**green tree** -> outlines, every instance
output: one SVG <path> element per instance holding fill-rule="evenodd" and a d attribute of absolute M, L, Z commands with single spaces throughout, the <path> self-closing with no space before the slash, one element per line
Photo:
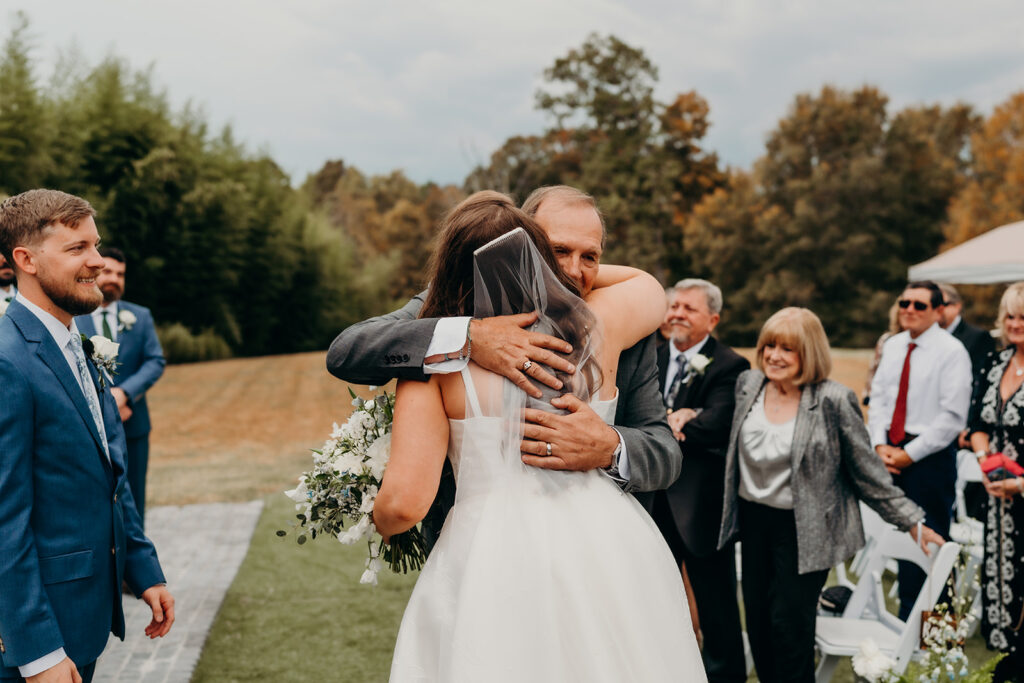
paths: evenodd
<path fill-rule="evenodd" d="M 553 123 L 542 136 L 513 136 L 491 156 L 489 166 L 476 168 L 465 181 L 468 190 L 491 188 L 508 192 L 522 199 L 537 186 L 562 183 L 576 186 L 594 195 L 605 215 L 609 236 L 606 260 L 644 267 L 666 281 L 688 272 L 682 227 L 696 201 L 726 182 L 715 155 L 704 151 L 699 144 L 708 128 L 708 104 L 695 92 L 682 93 L 667 105 L 653 97 L 659 71 L 642 51 L 614 37 L 593 34 L 580 47 L 571 50 L 543 72 L 546 83 L 536 94 L 536 105 Z"/>
<path fill-rule="evenodd" d="M 818 95 L 800 95 L 766 142 L 766 154 L 757 162 L 752 177 L 737 175 L 733 192 L 720 191 L 705 199 L 685 227 L 695 273 L 723 284 L 731 307 L 723 319 L 722 330 L 733 343 L 751 344 L 762 322 L 777 309 L 789 305 L 807 306 L 819 314 L 833 343 L 864 346 L 873 343 L 884 323 L 888 307 L 905 282 L 907 266 L 934 253 L 941 241 L 945 207 L 962 182 L 964 149 L 977 120 L 967 106 L 910 108 L 888 117 L 886 96 L 871 86 L 848 92 L 825 86 Z"/>
<path fill-rule="evenodd" d="M 28 21 L 25 13 L 17 12 L 11 33 L 4 44 L 0 65 L 0 191 L 13 194 L 39 186 L 43 180 L 48 162 L 46 148 L 52 129 L 43 97 L 39 93 L 32 71 L 27 33 Z"/>

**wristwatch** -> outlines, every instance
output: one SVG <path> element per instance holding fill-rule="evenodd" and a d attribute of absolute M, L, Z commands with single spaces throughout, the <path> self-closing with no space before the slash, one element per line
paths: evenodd
<path fill-rule="evenodd" d="M 611 466 L 607 468 L 608 473 L 616 477 L 619 477 L 619 459 L 623 450 L 623 443 L 620 435 L 620 439 L 612 453 L 612 462 Z"/>

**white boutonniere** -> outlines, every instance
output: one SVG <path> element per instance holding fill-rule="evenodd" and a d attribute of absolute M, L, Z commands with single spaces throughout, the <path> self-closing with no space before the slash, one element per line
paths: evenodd
<path fill-rule="evenodd" d="M 688 366 L 690 371 L 689 376 L 687 379 L 687 385 L 691 382 L 698 376 L 703 376 L 707 368 L 713 361 L 713 359 L 698 353 L 693 356 L 688 362 Z"/>
<path fill-rule="evenodd" d="M 90 360 L 96 367 L 98 371 L 101 393 L 105 388 L 108 375 L 112 377 L 116 373 L 119 344 L 101 335 L 95 335 L 89 338 L 81 334 L 83 349 Z"/>
<path fill-rule="evenodd" d="M 6 298 L 0 298 L 0 316 L 4 315 L 9 305 Z"/>
<path fill-rule="evenodd" d="M 137 321 L 137 318 L 131 311 L 121 308 L 118 313 L 117 317 L 120 324 L 118 332 L 119 331 L 131 330 L 134 325 Z"/>

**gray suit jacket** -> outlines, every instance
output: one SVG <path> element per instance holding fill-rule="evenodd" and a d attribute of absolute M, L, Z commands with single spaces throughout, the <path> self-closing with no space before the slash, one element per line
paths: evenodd
<path fill-rule="evenodd" d="M 620 391 L 614 427 L 622 434 L 627 450 L 631 477 L 624 487 L 627 492 L 648 492 L 668 487 L 678 478 L 681 469 L 682 455 L 668 427 L 659 387 L 654 339 L 653 335 L 620 354 L 616 385 Z M 356 384 L 383 384 L 394 378 L 426 380 L 422 364 L 438 319 L 417 319 L 423 304 L 424 292 L 411 299 L 402 309 L 349 326 L 332 342 L 327 357 L 327 368 L 336 377 Z M 651 501 L 639 496 L 649 511 Z"/>
<path fill-rule="evenodd" d="M 924 517 L 924 512 L 904 495 L 893 483 L 881 460 L 871 447 L 869 437 L 855 393 L 831 379 L 820 383 L 805 386 L 801 396 L 793 437 L 792 452 L 792 487 L 798 551 L 798 570 L 801 574 L 831 568 L 850 557 L 865 544 L 858 500 L 862 500 L 888 522 L 906 530 Z M 737 508 L 739 477 L 738 444 L 740 428 L 767 379 L 759 370 L 751 369 L 738 376 L 736 388 L 736 406 L 726 458 L 724 506 L 718 547 L 723 546 L 737 534 L 739 527 Z"/>

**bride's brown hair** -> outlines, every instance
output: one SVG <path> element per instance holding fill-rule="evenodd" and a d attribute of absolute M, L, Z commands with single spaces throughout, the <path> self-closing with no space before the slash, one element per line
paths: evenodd
<path fill-rule="evenodd" d="M 473 315 L 474 251 L 515 228 L 522 227 L 536 246 L 543 260 L 572 293 L 579 296 L 579 290 L 575 283 L 562 272 L 546 234 L 535 220 L 516 207 L 509 196 L 490 190 L 474 193 L 453 208 L 442 220 L 435 250 L 428 266 L 428 293 L 419 317 L 426 318 Z"/>

